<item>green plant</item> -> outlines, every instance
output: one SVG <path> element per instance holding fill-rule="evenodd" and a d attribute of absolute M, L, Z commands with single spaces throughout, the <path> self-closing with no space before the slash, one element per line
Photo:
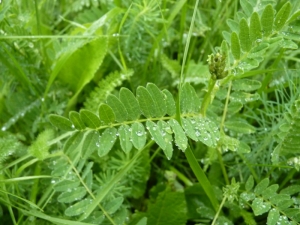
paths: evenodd
<path fill-rule="evenodd" d="M 2 1 L 0 16 L 1 37 L 0 64 L 4 76 L 0 76 L 0 120 L 3 124 L 0 136 L 0 205 L 2 221 L 17 224 L 128 224 L 132 225 L 161 224 L 300 224 L 298 171 L 299 167 L 299 79 L 297 74 L 299 70 L 298 50 L 300 13 L 297 1 L 246 0 L 221 2 L 217 1 L 189 2 L 182 0 L 174 2 L 166 0 L 104 1 L 33 1 L 26 3 L 18 1 Z M 227 21 L 227 28 L 221 20 Z"/>

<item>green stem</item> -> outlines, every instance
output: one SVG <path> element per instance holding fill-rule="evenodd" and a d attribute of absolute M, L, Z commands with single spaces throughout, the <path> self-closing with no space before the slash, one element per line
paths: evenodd
<path fill-rule="evenodd" d="M 214 225 L 216 222 L 217 218 L 218 218 L 222 208 L 226 201 L 226 197 L 224 197 L 218 210 L 211 225 Z"/>
<path fill-rule="evenodd" d="M 209 105 L 213 99 L 214 97 L 214 91 L 216 83 L 216 80 L 211 78 L 209 82 L 208 89 L 207 93 L 206 93 L 201 105 L 200 114 L 204 117 L 206 116 L 206 112 Z"/>

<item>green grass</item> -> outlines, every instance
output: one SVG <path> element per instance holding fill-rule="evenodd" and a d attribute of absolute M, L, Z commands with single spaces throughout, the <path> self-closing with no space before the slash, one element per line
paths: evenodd
<path fill-rule="evenodd" d="M 195 0 L 191 1 L 147 0 L 122 1 L 90 0 L 35 1 L 8 0 L 0 2 L 0 221 L 4 224 L 118 224 L 139 225 L 166 224 L 170 225 L 193 224 L 300 224 L 300 185 L 299 181 L 300 157 L 300 122 L 299 42 L 300 20 L 299 1 L 254 0 L 226 1 Z"/>

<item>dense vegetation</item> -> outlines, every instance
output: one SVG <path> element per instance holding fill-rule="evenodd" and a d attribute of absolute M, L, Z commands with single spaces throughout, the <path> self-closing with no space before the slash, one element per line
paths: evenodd
<path fill-rule="evenodd" d="M 190 0 L 113 0 L 1 0 L 0 7 L 0 217 L 1 224 L 57 224 L 80 225 L 87 224 L 172 225 L 195 224 L 300 224 L 300 80 L 299 76 L 300 0 L 246 0 Z"/>

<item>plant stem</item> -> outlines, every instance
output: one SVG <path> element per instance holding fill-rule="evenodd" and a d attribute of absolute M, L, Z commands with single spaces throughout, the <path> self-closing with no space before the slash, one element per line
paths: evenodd
<path fill-rule="evenodd" d="M 224 204 L 225 204 L 227 198 L 225 197 L 224 197 L 218 210 L 211 225 L 214 225 L 215 224 L 218 217 Z"/>
<path fill-rule="evenodd" d="M 206 93 L 201 105 L 200 114 L 204 117 L 206 116 L 206 112 L 209 105 L 213 99 L 214 97 L 214 92 L 216 91 L 214 91 L 216 83 L 216 80 L 215 80 L 211 78 L 209 82 L 208 89 L 207 93 Z"/>

